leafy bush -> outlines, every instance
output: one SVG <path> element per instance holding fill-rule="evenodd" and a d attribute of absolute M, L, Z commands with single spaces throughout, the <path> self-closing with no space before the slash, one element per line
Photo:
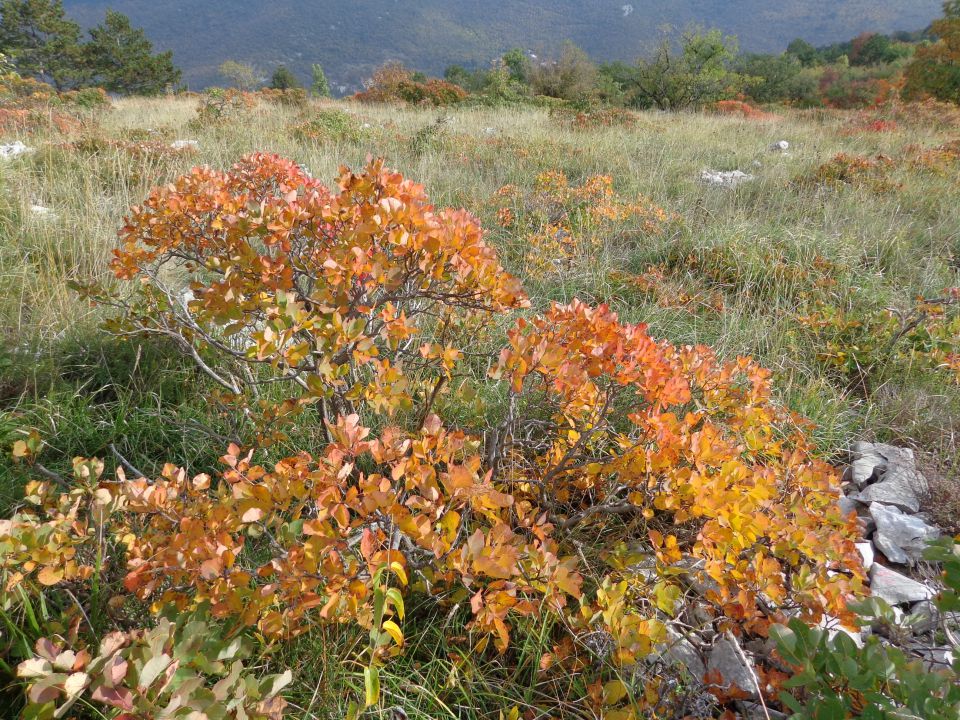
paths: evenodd
<path fill-rule="evenodd" d="M 293 135 L 302 141 L 357 141 L 360 136 L 360 125 L 354 116 L 340 109 L 332 108 L 321 110 L 313 114 L 311 118 L 293 127 Z"/>
<path fill-rule="evenodd" d="M 158 709 L 162 708 L 163 717 L 198 716 L 228 720 L 281 720 L 287 703 L 279 694 L 292 678 L 291 671 L 257 680 L 243 665 L 243 659 L 249 656 L 251 643 L 240 638 L 224 639 L 216 627 L 200 613 L 178 614 L 173 621 L 163 616 L 154 628 L 129 631 L 113 631 L 104 637 L 97 648 L 78 647 L 45 638 L 36 642 L 35 655 L 18 666 L 17 675 L 28 683 L 27 695 L 29 703 L 22 716 L 26 720 L 45 720 L 62 717 L 78 702 L 110 713 L 121 712 L 117 719 L 157 717 Z"/>
<path fill-rule="evenodd" d="M 596 176 L 589 178 L 580 186 L 572 186 L 564 173 L 547 172 L 539 175 L 531 192 L 523 193 L 515 186 L 502 186 L 494 199 L 499 224 L 521 241 L 522 258 L 527 274 L 536 277 L 566 269 L 575 258 L 601 250 L 608 241 L 624 245 L 636 237 L 661 237 L 680 226 L 679 218 L 641 196 L 631 203 L 616 196 L 610 176 Z"/>
<path fill-rule="evenodd" d="M 884 643 L 875 635 L 869 636 L 863 646 L 859 648 L 848 635 L 840 631 L 832 639 L 828 630 L 808 627 L 800 620 L 793 620 L 786 626 L 774 626 L 771 630 L 779 655 L 795 669 L 795 675 L 785 683 L 779 698 L 793 713 L 793 720 L 825 720 L 829 718 L 868 718 L 872 720 L 919 718 L 926 720 L 951 720 L 960 714 L 960 646 L 954 641 L 952 665 L 931 668 L 921 660 L 908 658 L 901 649 Z M 945 588 L 934 602 L 941 613 L 960 611 L 960 545 L 947 537 L 933 545 L 926 553 L 928 559 L 943 563 Z M 857 606 L 857 613 L 865 625 L 879 619 L 889 623 L 893 621 L 893 612 L 883 600 L 873 598 Z"/>
<path fill-rule="evenodd" d="M 774 606 L 815 622 L 827 614 L 849 622 L 846 600 L 863 592 L 863 572 L 853 543 L 857 527 L 836 508 L 839 474 L 813 454 L 800 421 L 771 402 L 770 373 L 746 357 L 722 362 L 707 347 L 677 347 L 650 337 L 645 326 L 623 324 L 610 309 L 574 302 L 516 318 L 504 342 L 494 333 L 503 315 L 528 305 L 520 284 L 504 271 L 475 219 L 463 211 L 434 209 L 420 187 L 373 161 L 359 174 L 344 171 L 334 192 L 276 155 L 252 155 L 225 173 L 201 167 L 154 192 L 129 218 L 112 265 L 123 291 L 86 290 L 119 310 L 114 331 L 167 337 L 221 388 L 208 396 L 249 430 L 250 448 L 228 447 L 218 478 L 168 465 L 158 478 L 98 479 L 99 466 L 81 463 L 87 499 L 35 489 L 46 500 L 4 529 L 14 547 L 3 571 L 33 593 L 84 588 L 109 571 L 123 572 L 126 590 L 155 609 L 208 607 L 215 620 L 254 627 L 267 639 L 299 634 L 317 623 L 355 623 L 370 633 L 363 653 L 368 705 L 379 701 L 378 667 L 403 651 L 407 598 L 471 608 L 470 652 L 508 651 L 516 622 L 535 616 L 555 618 L 551 667 L 583 676 L 598 711 L 636 713 L 657 700 L 660 678 L 634 689 L 622 673 L 662 642 L 688 582 L 701 585 L 718 624 L 744 634 L 766 634 Z M 323 424 L 327 444 L 266 465 L 257 463 L 264 446 L 282 435 L 284 419 L 309 415 Z M 559 177 L 541 183 L 562 197 L 597 196 L 604 204 L 568 208 L 586 224 L 636 207 L 615 200 L 603 178 L 561 193 Z M 491 398 L 472 427 L 443 418 L 446 399 L 473 390 Z M 105 536 L 124 546 L 124 553 L 98 553 Z"/>
<path fill-rule="evenodd" d="M 405 102 L 420 105 L 444 106 L 460 103 L 468 97 L 468 93 L 462 88 L 448 81 L 433 78 L 422 81 L 416 79 L 414 74 L 398 63 L 389 63 L 376 71 L 364 91 L 358 93 L 353 97 L 360 102 L 373 103 Z"/>

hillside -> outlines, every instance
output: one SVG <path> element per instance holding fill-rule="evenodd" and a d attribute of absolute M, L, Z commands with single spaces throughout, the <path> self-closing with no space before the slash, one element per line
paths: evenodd
<path fill-rule="evenodd" d="M 598 59 L 632 59 L 650 47 L 665 26 L 680 27 L 693 23 L 715 26 L 740 37 L 744 50 L 781 51 L 790 40 L 800 36 L 818 45 L 847 39 L 863 31 L 887 32 L 923 27 L 939 14 L 941 0 L 794 0 L 773 5 L 766 0 L 653 0 L 628 4 L 620 0 L 595 0 L 587 4 L 570 0 L 506 0 L 495 4 L 478 0 L 351 0 L 327 0 L 309 3 L 226 0 L 216 3 L 198 3 L 181 0 L 159 3 L 142 0 L 67 0 L 63 3 L 73 17 L 87 25 L 100 21 L 107 6 L 125 13 L 145 29 L 160 49 L 172 49 L 192 89 L 220 82 L 216 68 L 226 58 L 251 62 L 266 70 L 284 62 L 306 80 L 311 62 L 322 63 L 333 85 L 354 88 L 378 65 L 391 58 L 427 72 L 440 73 L 448 64 L 478 65 L 514 45 L 542 52 L 570 38 Z"/>

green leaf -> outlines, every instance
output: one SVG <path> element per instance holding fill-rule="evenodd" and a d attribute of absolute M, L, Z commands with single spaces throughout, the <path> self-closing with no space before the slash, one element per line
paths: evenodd
<path fill-rule="evenodd" d="M 379 704 L 380 688 L 379 669 L 373 666 L 364 668 L 365 703 L 367 708 Z"/>

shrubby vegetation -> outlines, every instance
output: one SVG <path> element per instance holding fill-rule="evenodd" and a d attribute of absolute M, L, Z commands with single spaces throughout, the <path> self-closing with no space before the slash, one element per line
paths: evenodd
<path fill-rule="evenodd" d="M 864 622 L 896 632 L 897 612 L 874 601 L 855 603 L 866 591 L 856 521 L 838 510 L 836 461 L 850 439 L 876 433 L 944 463 L 929 470 L 936 500 L 927 507 L 944 528 L 957 529 L 952 478 L 960 403 L 960 299 L 956 237 L 960 110 L 932 97 L 907 105 L 896 99 L 912 38 L 861 39 L 831 49 L 794 44 L 784 56 L 736 56 L 731 39 L 697 31 L 640 63 L 597 66 L 571 45 L 546 62 L 513 50 L 484 71 L 452 68 L 442 82 L 391 64 L 354 103 L 314 99 L 283 77 L 262 91 L 257 70 L 234 62 L 222 71 L 239 87 L 161 101 L 107 100 L 101 90 L 59 91 L 0 62 L 0 120 L 37 146 L 0 175 L 0 267 L 5 345 L 0 352 L 0 437 L 12 451 L 0 466 L 0 664 L 13 706 L 29 717 L 155 717 L 197 710 L 212 718 L 355 717 L 361 713 L 516 718 L 546 713 L 619 719 L 740 712 L 738 692 L 711 674 L 712 706 L 694 712 L 702 685 L 665 663 L 678 626 L 772 648 L 757 667 L 764 701 L 802 717 L 955 715 L 957 667 L 926 668 L 872 637 L 861 650 L 819 626 Z M 696 183 L 702 167 L 748 164 L 762 179 L 731 192 Z M 939 617 L 957 610 L 956 545 L 945 540 L 929 556 L 944 568 Z M 827 112 L 757 106 L 784 100 L 829 107 Z M 404 173 L 391 170 L 366 155 L 394 157 Z M 793 153 L 771 153 L 769 144 L 786 137 Z M 710 110 L 663 117 L 656 108 Z M 34 214 L 39 201 L 55 206 L 55 216 Z"/>

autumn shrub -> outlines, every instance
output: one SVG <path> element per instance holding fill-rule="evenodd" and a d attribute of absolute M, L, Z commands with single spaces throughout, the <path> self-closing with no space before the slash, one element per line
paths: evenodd
<path fill-rule="evenodd" d="M 306 89 L 298 87 L 280 89 L 272 88 L 261 88 L 256 94 L 258 97 L 266 102 L 288 107 L 301 108 L 305 107 L 308 103 L 308 94 Z"/>
<path fill-rule="evenodd" d="M 99 578 L 122 573 L 125 590 L 152 610 L 208 611 L 215 622 L 252 628 L 269 641 L 301 633 L 318 623 L 354 623 L 369 632 L 369 645 L 356 652 L 365 669 L 366 704 L 379 701 L 379 667 L 403 651 L 410 597 L 451 608 L 470 607 L 469 651 L 507 655 L 517 622 L 536 616 L 557 618 L 549 643 L 551 671 L 581 674 L 591 712 L 638 718 L 665 687 L 655 675 L 638 689 L 625 670 L 655 652 L 690 585 L 704 588 L 707 613 L 718 629 L 759 637 L 788 612 L 814 622 L 827 615 L 851 622 L 847 599 L 863 592 L 864 575 L 853 543 L 858 528 L 836 508 L 839 475 L 813 453 L 802 422 L 771 401 L 770 373 L 748 358 L 721 360 L 708 347 L 677 346 L 652 338 L 644 325 L 625 324 L 608 308 L 575 301 L 532 315 L 520 283 L 505 272 L 476 219 L 462 210 L 434 209 L 421 187 L 373 161 L 359 174 L 344 169 L 332 190 L 276 155 L 252 155 L 225 172 L 200 167 L 155 191 L 127 219 L 112 265 L 120 288 L 86 287 L 87 295 L 115 308 L 114 333 L 167 337 L 220 389 L 207 397 L 235 419 L 248 441 L 226 447 L 221 474 L 195 474 L 171 465 L 150 480 L 124 469 L 102 478 L 97 463 L 78 462 L 82 481 L 71 491 L 57 491 L 49 481 L 30 487 L 34 507 L 0 526 L 5 591 L 87 594 Z M 617 216 L 657 231 L 672 220 L 664 211 L 617 199 L 604 177 L 575 186 L 553 173 L 539 180 L 533 208 L 560 208 L 575 231 Z M 326 442 L 267 464 L 263 452 L 292 417 L 317 419 Z M 445 418 L 443 400 L 466 382 L 484 386 L 492 402 L 472 425 Z M 35 437 L 16 449 L 30 463 L 38 445 Z M 49 680 L 60 699 L 67 687 Z M 504 320 L 512 329 L 497 339 Z"/>
<path fill-rule="evenodd" d="M 200 95 L 195 123 L 200 127 L 236 119 L 253 110 L 257 104 L 257 94 L 231 88 L 229 89 L 213 88 Z"/>
<path fill-rule="evenodd" d="M 550 116 L 563 126 L 573 130 L 589 130 L 615 127 L 634 128 L 637 124 L 637 115 L 627 109 L 612 107 L 607 108 L 577 109 L 561 106 L 550 109 Z"/>
<path fill-rule="evenodd" d="M 364 91 L 355 94 L 354 99 L 364 103 L 408 103 L 417 105 L 442 106 L 457 104 L 467 99 L 469 95 L 462 87 L 448 81 L 432 78 L 422 81 L 415 79 L 413 73 L 398 63 L 388 63 L 376 71 Z"/>
<path fill-rule="evenodd" d="M 775 120 L 779 116 L 762 110 L 748 103 L 741 100 L 720 100 L 710 105 L 707 109 L 711 112 L 721 115 L 725 115 L 736 116 L 751 120 Z"/>
<path fill-rule="evenodd" d="M 849 186 L 868 189 L 878 193 L 885 193 L 896 189 L 899 185 L 890 177 L 895 165 L 894 159 L 882 154 L 872 157 L 838 153 L 829 161 L 820 165 L 814 172 L 798 177 L 798 183 L 802 185 L 813 184 L 834 189 Z"/>
<path fill-rule="evenodd" d="M 852 387 L 869 394 L 878 383 L 884 369 L 893 366 L 901 368 L 922 367 L 940 374 L 946 382 L 960 383 L 960 307 L 960 290 L 952 287 L 936 298 L 917 298 L 913 306 L 905 309 L 879 308 L 858 312 L 822 302 L 810 313 L 799 316 L 798 320 L 804 330 L 803 344 L 816 349 L 818 358 Z"/>
<path fill-rule="evenodd" d="M 625 247 L 646 237 L 663 237 L 681 228 L 680 218 L 640 195 L 633 201 L 621 199 L 614 191 L 612 178 L 605 176 L 589 177 L 580 186 L 572 185 L 564 172 L 551 171 L 539 174 L 533 188 L 527 193 L 512 185 L 501 187 L 493 199 L 499 225 L 521 241 L 522 260 L 529 275 L 537 277 L 567 269 L 576 258 L 595 253 L 609 243 Z"/>

